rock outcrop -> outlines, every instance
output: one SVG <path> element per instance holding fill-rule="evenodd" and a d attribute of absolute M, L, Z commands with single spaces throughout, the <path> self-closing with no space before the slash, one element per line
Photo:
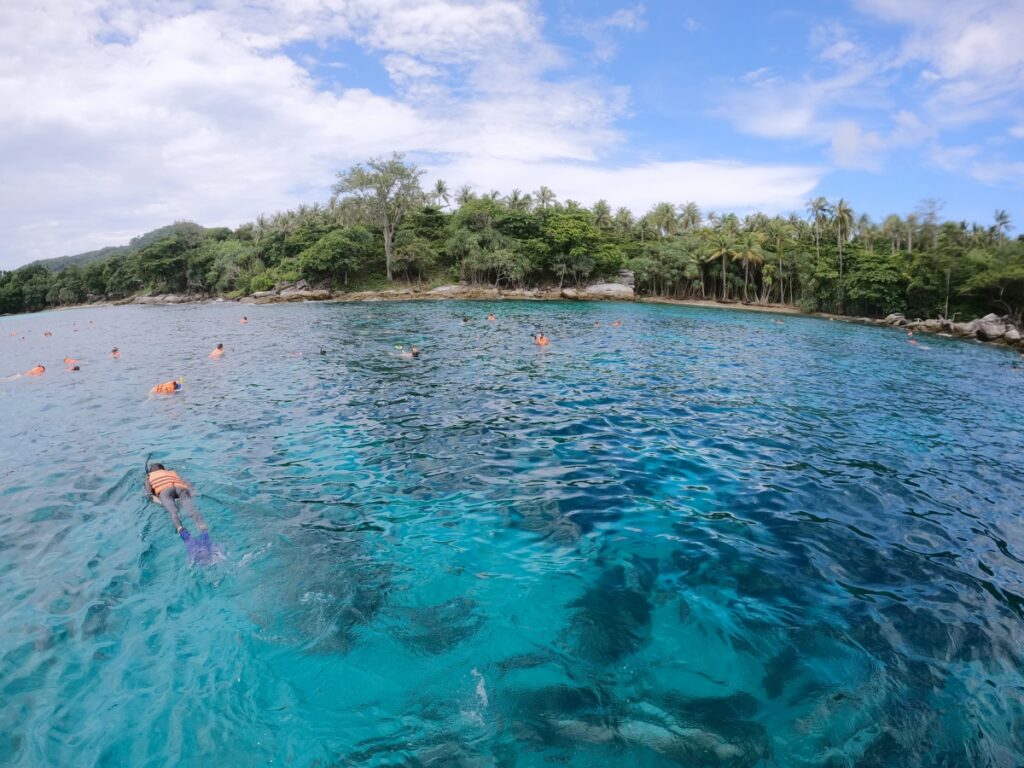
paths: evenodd
<path fill-rule="evenodd" d="M 619 283 L 601 283 L 585 287 L 581 295 L 585 298 L 630 299 L 634 298 L 634 291 L 632 287 Z"/>

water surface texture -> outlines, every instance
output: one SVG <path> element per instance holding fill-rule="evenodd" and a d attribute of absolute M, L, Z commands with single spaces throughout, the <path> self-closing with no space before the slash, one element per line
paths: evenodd
<path fill-rule="evenodd" d="M 0 318 L 0 376 L 47 364 L 45 376 L 0 382 L 0 764 L 14 766 L 857 766 L 1018 766 L 1024 764 L 1024 449 L 1024 374 L 1013 370 L 1009 351 L 931 337 L 912 347 L 901 332 L 810 319 L 640 304 L 448 303 L 103 308 Z M 142 497 L 143 461 L 149 452 L 196 484 L 197 501 L 227 559 L 211 567 L 191 567 L 163 509 Z M 185 393 L 147 401 L 150 386 L 185 375 Z M 396 344 L 424 347 L 419 360 L 397 358 Z M 536 328 L 553 338 L 546 350 L 529 343 Z M 80 357 L 81 372 L 64 372 L 63 356 Z M 206 357 L 217 341 L 228 351 L 219 362 Z"/>

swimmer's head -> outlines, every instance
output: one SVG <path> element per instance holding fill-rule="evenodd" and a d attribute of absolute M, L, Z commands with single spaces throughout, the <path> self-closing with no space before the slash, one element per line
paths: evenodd
<path fill-rule="evenodd" d="M 463 316 L 462 321 L 464 323 L 468 323 L 469 321 L 470 320 L 468 316 Z"/>
<path fill-rule="evenodd" d="M 80 371 L 80 366 L 76 365 L 71 368 L 72 371 Z"/>
<path fill-rule="evenodd" d="M 327 353 L 325 347 L 321 346 L 319 350 L 319 354 L 322 355 L 326 355 Z"/>
<path fill-rule="evenodd" d="M 165 466 L 161 463 L 154 463 L 150 465 L 150 470 L 165 470 Z"/>
<path fill-rule="evenodd" d="M 418 347 L 414 346 L 412 346 L 410 350 L 411 353 L 413 357 L 418 357 L 420 353 L 420 351 Z"/>

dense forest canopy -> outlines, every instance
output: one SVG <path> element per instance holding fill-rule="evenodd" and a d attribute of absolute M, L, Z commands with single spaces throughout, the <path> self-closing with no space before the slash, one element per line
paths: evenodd
<path fill-rule="evenodd" d="M 794 304 L 804 310 L 879 316 L 896 311 L 919 317 L 971 317 L 991 312 L 1011 316 L 1019 325 L 1024 307 L 1024 239 L 1010 239 L 1011 223 L 1005 211 L 996 211 L 991 225 L 941 220 L 939 201 L 927 200 L 906 216 L 891 215 L 879 223 L 857 214 L 847 200 L 810 199 L 804 212 L 786 217 L 703 211 L 694 203 L 661 202 L 640 216 L 599 199 L 590 209 L 573 200 L 560 200 L 550 188 L 478 195 L 466 186 L 453 193 L 443 180 L 424 191 L 420 170 L 395 153 L 340 172 L 330 201 L 264 217 L 231 230 L 180 222 L 132 241 L 129 246 L 36 263 L 0 275 L 0 313 L 16 313 L 101 299 L 119 299 L 141 292 L 240 296 L 299 279 L 338 290 L 377 286 L 394 279 L 432 283 L 457 280 L 499 287 L 585 284 L 632 269 L 639 292 L 651 296 Z"/>

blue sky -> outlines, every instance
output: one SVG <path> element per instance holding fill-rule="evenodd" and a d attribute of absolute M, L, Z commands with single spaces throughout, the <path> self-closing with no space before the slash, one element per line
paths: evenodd
<path fill-rule="evenodd" d="M 326 200 L 336 171 L 390 150 L 404 151 L 434 179 L 504 192 L 546 186 L 589 205 L 599 197 L 641 213 L 660 201 L 697 203 L 706 211 L 789 213 L 814 196 L 843 197 L 876 220 L 913 211 L 925 197 L 941 200 L 943 217 L 991 223 L 994 209 L 1008 209 L 1015 224 L 1024 228 L 1024 44 L 1024 0 L 949 0 L 940 6 L 927 0 L 857 0 L 787 3 L 536 0 L 248 0 L 97 0 L 82 4 L 45 0 L 0 8 L 0 50 L 6 51 L 0 88 L 0 268 L 112 244 L 180 218 L 227 227 L 299 204 Z"/>

